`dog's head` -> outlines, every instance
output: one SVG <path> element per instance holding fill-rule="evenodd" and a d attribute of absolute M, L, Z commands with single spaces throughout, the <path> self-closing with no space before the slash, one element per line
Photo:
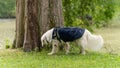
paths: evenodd
<path fill-rule="evenodd" d="M 42 35 L 41 39 L 42 47 L 45 45 L 49 45 L 47 44 L 51 43 L 52 39 L 53 28 L 49 30 Z"/>
<path fill-rule="evenodd" d="M 41 37 L 41 43 L 43 48 L 44 45 L 48 45 L 49 41 L 48 43 L 47 38 L 45 38 Z"/>

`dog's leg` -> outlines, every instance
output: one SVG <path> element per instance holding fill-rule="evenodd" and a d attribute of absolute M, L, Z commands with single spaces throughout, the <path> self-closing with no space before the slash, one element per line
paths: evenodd
<path fill-rule="evenodd" d="M 87 45 L 87 41 L 86 38 L 81 38 L 83 39 L 79 40 L 79 43 L 78 43 L 80 47 L 80 53 L 84 55 L 86 54 L 85 47 Z M 80 44 L 81 44 L 81 45 L 80 46 Z"/>
<path fill-rule="evenodd" d="M 78 52 L 84 55 L 86 54 L 85 50 L 82 46 L 80 49 L 80 52 Z"/>
<path fill-rule="evenodd" d="M 85 40 L 81 40 L 80 51 L 81 54 L 85 55 L 85 53 L 86 55 L 85 46 L 87 43 Z"/>
<path fill-rule="evenodd" d="M 49 54 L 48 52 L 48 55 L 52 55 L 56 53 L 58 50 L 58 45 L 52 45 L 52 50 Z"/>
<path fill-rule="evenodd" d="M 67 55 L 69 52 L 70 47 L 69 43 L 67 43 L 65 45 L 65 49 Z"/>
<path fill-rule="evenodd" d="M 83 48 L 85 48 L 84 45 L 85 47 L 84 42 L 83 44 L 81 40 L 81 45 L 79 44 L 80 49 L 79 47 L 80 51 L 79 53 L 85 55 L 86 53 L 85 49 Z"/>
<path fill-rule="evenodd" d="M 55 40 L 53 40 L 52 45 L 52 50 L 49 54 L 48 52 L 48 55 L 52 55 L 56 53 L 58 50 L 59 41 Z"/>

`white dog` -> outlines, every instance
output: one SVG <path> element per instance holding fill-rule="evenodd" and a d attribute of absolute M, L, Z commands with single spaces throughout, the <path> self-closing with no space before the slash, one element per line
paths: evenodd
<path fill-rule="evenodd" d="M 70 47 L 69 42 L 73 42 L 77 43 L 81 50 L 80 49 L 80 53 L 85 54 L 85 50 L 89 50 L 96 51 L 100 50 L 102 48 L 104 41 L 103 43 L 103 39 L 101 35 L 94 35 L 90 33 L 87 29 L 77 28 L 69 27 L 71 28 L 53 28 L 49 30 L 45 33 L 42 35 L 41 40 L 42 46 L 44 46 L 46 44 L 51 43 L 52 45 L 52 51 L 49 53 L 47 54 L 50 55 L 55 54 L 57 52 L 59 43 L 63 43 L 62 42 L 66 43 L 66 49 L 65 47 L 66 51 L 66 54 L 70 52 L 69 51 Z"/>

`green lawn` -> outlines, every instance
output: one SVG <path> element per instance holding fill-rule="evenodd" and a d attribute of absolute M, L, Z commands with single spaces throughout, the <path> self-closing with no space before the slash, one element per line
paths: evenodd
<path fill-rule="evenodd" d="M 120 66 L 120 57 L 118 55 L 114 55 L 99 53 L 89 53 L 85 55 L 81 55 L 76 53 L 72 53 L 68 55 L 64 55 L 63 53 L 58 53 L 60 54 L 50 56 L 46 55 L 47 51 L 37 52 L 37 53 L 35 52 L 25 53 L 21 51 L 17 50 L 4 50 L 0 52 L 0 68 L 119 68 Z"/>
<path fill-rule="evenodd" d="M 0 49 L 1 47 L 4 48 L 4 46 L 1 46 L 7 44 L 11 45 L 14 38 L 15 30 L 15 20 L 13 19 L 3 19 L 1 20 L 0 18 Z"/>
<path fill-rule="evenodd" d="M 66 55 L 65 55 L 64 51 L 62 52 L 57 53 L 56 55 L 48 56 L 47 53 L 51 51 L 48 51 L 44 50 L 40 52 L 32 52 L 26 53 L 19 49 L 0 49 L 0 68 L 120 68 L 120 35 L 120 24 L 118 23 L 114 23 L 114 24 L 106 28 L 95 29 L 95 34 L 101 34 L 103 36 L 105 44 L 103 45 L 107 48 L 103 48 L 99 51 L 101 52 L 90 52 L 85 55 L 78 54 L 77 50 L 72 49 L 72 52 L 70 54 Z M 9 43 L 10 45 L 14 38 L 14 32 L 15 28 L 14 24 L 16 23 L 0 23 L 0 39 L 1 47 L 5 47 L 3 45 L 7 44 L 6 41 L 7 40 L 9 40 L 8 45 Z M 13 22 L 12 20 L 11 22 Z"/>

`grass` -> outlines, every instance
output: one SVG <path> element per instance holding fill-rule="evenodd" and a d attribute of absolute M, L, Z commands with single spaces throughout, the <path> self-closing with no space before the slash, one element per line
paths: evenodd
<path fill-rule="evenodd" d="M 15 32 L 15 20 L 13 19 L 0 19 L 0 49 L 5 47 L 1 45 L 6 45 L 6 43 L 10 45 L 11 45 L 14 38 Z"/>
<path fill-rule="evenodd" d="M 119 45 L 120 41 L 120 19 L 119 21 L 117 20 L 112 22 L 114 22 L 114 23 L 107 27 L 99 29 L 99 31 L 97 28 L 96 32 L 95 30 L 96 34 L 101 34 L 103 36 L 105 44 L 104 42 L 104 46 L 107 48 L 105 49 L 106 48 L 102 49 L 102 51 L 107 52 L 114 54 L 120 54 L 120 43 Z"/>
<path fill-rule="evenodd" d="M 100 52 L 90 52 L 85 55 L 78 54 L 78 51 L 73 49 L 71 50 L 73 50 L 70 54 L 66 55 L 65 54 L 63 51 L 56 54 L 57 55 L 48 56 L 47 53 L 51 51 L 45 50 L 44 50 L 40 52 L 27 52 L 29 53 L 24 52 L 20 49 L 0 49 L 0 68 L 119 68 L 120 66 L 120 48 L 119 50 L 120 46 L 119 42 L 120 40 L 120 25 L 119 23 L 115 23 L 105 28 L 95 29 L 95 34 L 101 34 L 103 36 L 105 43 L 105 45 L 103 45 L 107 48 L 103 48 Z M 14 38 L 14 29 L 15 31 L 14 23 L 0 23 L 0 42 L 2 45 L 0 45 L 1 47 L 5 47 L 3 45 L 6 44 L 6 39 L 9 40 L 8 44 L 12 42 Z M 9 21 L 12 22 L 14 21 Z M 12 26 L 14 27 L 11 27 Z"/>
<path fill-rule="evenodd" d="M 46 55 L 47 51 L 41 52 L 35 52 L 25 53 L 21 51 L 17 50 L 5 50 L 4 52 L 0 52 L 0 63 L 1 61 L 0 66 L 2 68 L 119 68 L 120 64 L 120 57 L 116 55 L 105 54 L 97 53 L 89 53 L 85 55 L 81 55 L 76 53 L 74 54 L 65 55 L 62 53 L 63 54 L 59 54 L 51 56 Z"/>

